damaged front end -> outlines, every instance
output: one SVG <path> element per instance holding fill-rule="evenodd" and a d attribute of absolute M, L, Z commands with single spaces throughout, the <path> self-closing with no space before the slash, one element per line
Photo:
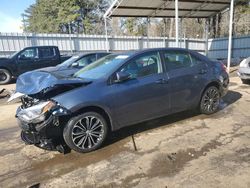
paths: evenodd
<path fill-rule="evenodd" d="M 21 99 L 22 105 L 17 109 L 16 116 L 18 123 L 21 128 L 21 137 L 23 141 L 27 144 L 32 144 L 38 147 L 48 150 L 56 150 L 60 152 L 65 153 L 69 150 L 65 143 L 63 137 L 63 128 L 65 124 L 68 120 L 70 116 L 71 112 L 65 108 L 61 105 L 51 99 L 55 96 L 68 91 L 87 84 L 81 80 L 70 80 L 68 79 L 64 80 L 56 78 L 55 76 L 48 73 L 40 72 L 32 72 L 20 76 L 17 81 L 17 88 L 16 93 L 11 96 L 10 101 L 19 98 Z M 32 77 L 36 77 L 36 79 L 32 79 Z M 37 83 L 37 79 L 41 81 Z"/>
<path fill-rule="evenodd" d="M 65 109 L 55 102 L 50 100 L 45 101 L 41 101 L 38 99 L 34 99 L 28 96 L 24 96 L 21 100 L 22 100 L 22 105 L 17 109 L 16 116 L 18 120 L 18 123 L 22 130 L 21 135 L 22 140 L 27 144 L 33 144 L 41 148 L 49 150 L 57 150 L 61 152 L 65 153 L 65 146 L 62 134 L 63 128 L 63 123 L 66 117 L 71 113 Z"/>

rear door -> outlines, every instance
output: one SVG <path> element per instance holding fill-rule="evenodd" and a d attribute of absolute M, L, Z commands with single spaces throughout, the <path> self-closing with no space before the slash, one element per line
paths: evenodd
<path fill-rule="evenodd" d="M 55 47 L 39 47 L 39 60 L 36 61 L 38 67 L 41 68 L 46 67 L 55 66 L 59 63 L 60 59 L 59 54 L 57 54 L 56 49 Z"/>
<path fill-rule="evenodd" d="M 206 83 L 207 65 L 199 60 L 196 56 L 192 55 L 187 51 L 183 50 L 167 50 L 163 52 L 163 57 L 169 78 L 169 82 L 171 89 L 170 102 L 171 100 L 171 108 L 172 112 L 176 112 L 192 108 L 198 105 L 199 100 L 201 91 Z"/>

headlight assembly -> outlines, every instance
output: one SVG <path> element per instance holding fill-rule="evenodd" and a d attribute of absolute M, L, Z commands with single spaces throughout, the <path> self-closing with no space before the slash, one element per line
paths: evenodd
<path fill-rule="evenodd" d="M 33 123 L 37 123 L 41 122 L 45 120 L 45 114 L 49 111 L 54 107 L 57 105 L 55 103 L 51 101 L 46 101 L 48 102 L 42 102 L 34 106 L 24 109 L 20 110 L 17 115 L 18 118 L 23 121 L 28 123 L 32 122 Z"/>

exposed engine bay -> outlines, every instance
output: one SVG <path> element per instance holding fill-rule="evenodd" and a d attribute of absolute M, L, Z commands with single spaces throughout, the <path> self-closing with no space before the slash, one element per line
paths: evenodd
<path fill-rule="evenodd" d="M 34 71 L 22 76 L 17 80 L 17 84 L 16 93 L 13 94 L 8 101 L 11 101 L 17 99 L 21 99 L 22 105 L 17 109 L 16 116 L 18 123 L 22 130 L 21 135 L 22 140 L 27 144 L 32 144 L 38 147 L 49 150 L 56 150 L 65 154 L 69 149 L 64 142 L 62 134 L 64 125 L 70 115 L 71 112 L 66 109 L 55 101 L 52 100 L 53 97 L 74 89 L 79 87 L 91 83 L 78 79 L 69 79 L 65 78 L 65 80 L 59 79 L 54 75 L 44 72 L 38 72 Z M 38 83 L 37 80 L 41 80 Z"/>

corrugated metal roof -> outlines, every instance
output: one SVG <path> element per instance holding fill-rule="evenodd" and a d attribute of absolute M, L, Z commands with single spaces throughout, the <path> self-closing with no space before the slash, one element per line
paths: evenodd
<path fill-rule="evenodd" d="M 114 2 L 105 15 L 108 17 L 162 17 L 160 18 L 169 17 L 175 17 L 175 0 L 170 1 L 166 0 L 115 0 Z M 179 0 L 178 7 L 179 5 L 179 18 L 206 18 L 210 17 L 223 10 L 230 6 L 230 0 Z"/>

